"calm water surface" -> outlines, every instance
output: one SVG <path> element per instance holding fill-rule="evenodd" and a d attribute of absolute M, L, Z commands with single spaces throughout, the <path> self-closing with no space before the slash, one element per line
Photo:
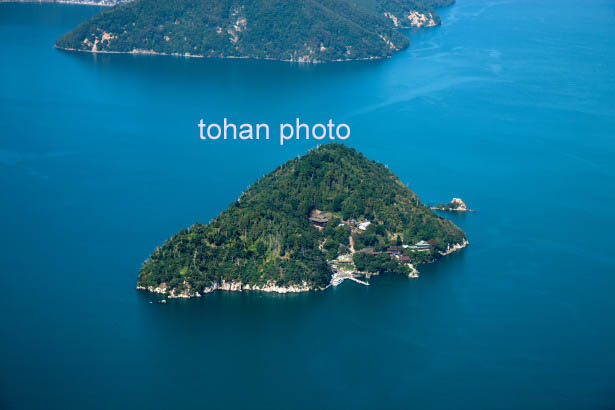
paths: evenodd
<path fill-rule="evenodd" d="M 612 409 L 615 405 L 615 266 L 612 206 L 615 196 L 615 2 L 607 1 L 462 1 L 443 12 L 444 26 L 410 34 L 412 47 L 386 61 L 305 66 L 255 61 L 232 61 L 70 53 L 53 49 L 56 38 L 99 10 L 89 6 L 0 4 L 0 266 L 2 293 L 0 300 L 0 407 L 4 409 L 220 408 L 235 409 Z M 384 163 L 429 204 L 460 196 L 479 212 L 450 217 L 469 234 L 471 246 L 437 264 L 423 267 L 419 281 L 392 276 L 377 277 L 368 288 L 351 282 L 329 291 L 299 295 L 215 294 L 196 300 L 149 304 L 157 297 L 135 291 L 136 275 L 143 260 L 170 235 L 196 221 L 208 222 L 258 177 L 314 146 L 310 143 L 199 141 L 197 120 L 220 121 L 225 116 L 237 122 L 286 122 L 298 116 L 310 122 L 345 121 L 353 128 L 348 144 Z"/>

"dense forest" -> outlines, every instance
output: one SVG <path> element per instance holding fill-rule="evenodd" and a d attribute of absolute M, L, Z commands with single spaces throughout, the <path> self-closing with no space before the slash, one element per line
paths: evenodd
<path fill-rule="evenodd" d="M 465 241 L 465 234 L 451 222 L 437 215 L 421 203 L 417 196 L 383 165 L 370 160 L 353 149 L 340 144 L 328 144 L 313 150 L 301 157 L 289 161 L 256 182 L 235 202 L 207 225 L 198 223 L 176 234 L 154 252 L 141 269 L 137 285 L 147 288 L 162 287 L 188 293 L 201 292 L 215 284 L 234 282 L 261 286 L 272 282 L 279 286 L 306 284 L 311 288 L 324 288 L 332 276 L 329 261 L 340 255 L 367 248 L 379 250 L 394 245 L 412 244 L 421 240 L 430 241 L 431 252 L 422 252 L 416 263 L 430 261 L 451 245 Z M 388 256 L 356 257 L 354 261 L 369 267 L 369 271 L 394 271 L 407 272 L 407 265 L 400 264 Z M 321 212 L 331 216 L 325 225 L 317 227 L 309 221 L 314 212 Z M 370 225 L 365 230 L 351 229 L 359 221 L 368 221 Z"/>
<path fill-rule="evenodd" d="M 453 0 L 257 0 L 245 3 L 237 0 L 136 0 L 107 9 L 58 39 L 56 44 L 58 48 L 97 52 L 141 52 L 212 57 L 243 57 L 312 62 L 382 58 L 408 46 L 408 38 L 394 29 L 424 23 L 408 17 L 412 12 L 424 13 L 436 25 L 440 21 L 434 8 L 450 4 Z"/>

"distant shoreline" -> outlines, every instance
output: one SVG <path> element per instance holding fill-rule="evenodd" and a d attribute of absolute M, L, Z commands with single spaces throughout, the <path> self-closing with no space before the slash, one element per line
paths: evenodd
<path fill-rule="evenodd" d="M 235 56 L 207 56 L 196 54 L 167 53 L 152 51 L 154 50 L 140 50 L 136 49 L 131 51 L 112 51 L 96 50 L 96 51 L 63 47 L 54 45 L 55 49 L 74 52 L 80 52 L 92 54 L 119 54 L 142 55 L 171 56 L 177 57 L 192 58 L 221 59 L 241 59 L 252 60 L 277 61 L 291 63 L 318 64 L 345 62 L 361 61 L 382 60 L 392 58 L 392 56 L 359 58 L 355 59 L 341 59 L 321 61 L 322 60 L 315 60 L 305 61 L 289 59 L 279 59 L 267 57 Z M 5 0 L 0 0 L 1 3 Z"/>
<path fill-rule="evenodd" d="M 111 7 L 116 5 L 120 3 L 108 4 L 110 3 L 103 3 L 94 1 L 82 0 L 0 0 L 0 3 L 53 3 L 75 5 L 85 5 L 92 6 Z"/>

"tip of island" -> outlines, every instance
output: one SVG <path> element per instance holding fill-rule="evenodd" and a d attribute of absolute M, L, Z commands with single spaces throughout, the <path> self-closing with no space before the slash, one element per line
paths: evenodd
<path fill-rule="evenodd" d="M 413 278 L 418 276 L 417 265 L 433 262 L 466 246 L 468 241 L 465 233 L 450 221 L 436 214 L 421 202 L 417 195 L 385 166 L 367 158 L 357 151 L 342 144 L 333 143 L 320 146 L 299 157 L 285 163 L 258 180 L 225 210 L 208 224 L 197 223 L 171 237 L 146 260 L 138 276 L 137 288 L 177 298 L 198 297 L 218 289 L 232 291 L 253 290 L 284 293 L 326 289 L 348 279 L 366 284 L 371 275 L 390 272 Z"/>
<path fill-rule="evenodd" d="M 453 4 L 454 0 L 297 0 L 280 1 L 256 0 L 248 2 L 225 0 L 200 1 L 188 0 L 135 0 L 122 2 L 88 20 L 57 40 L 56 47 L 60 49 L 98 53 L 124 53 L 170 55 L 190 57 L 238 58 L 268 59 L 295 62 L 320 62 L 375 59 L 390 57 L 394 52 L 407 48 L 410 40 L 397 29 L 436 26 L 442 22 L 435 9 Z"/>

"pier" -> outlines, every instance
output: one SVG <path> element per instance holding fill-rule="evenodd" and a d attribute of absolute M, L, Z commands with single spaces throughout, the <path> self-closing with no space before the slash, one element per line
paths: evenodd
<path fill-rule="evenodd" d="M 360 275 L 355 273 L 351 271 L 344 270 L 340 270 L 338 266 L 334 264 L 330 264 L 333 272 L 333 275 L 330 282 L 332 286 L 337 286 L 347 279 L 351 280 L 366 286 L 371 285 L 367 281 L 360 279 Z"/>

